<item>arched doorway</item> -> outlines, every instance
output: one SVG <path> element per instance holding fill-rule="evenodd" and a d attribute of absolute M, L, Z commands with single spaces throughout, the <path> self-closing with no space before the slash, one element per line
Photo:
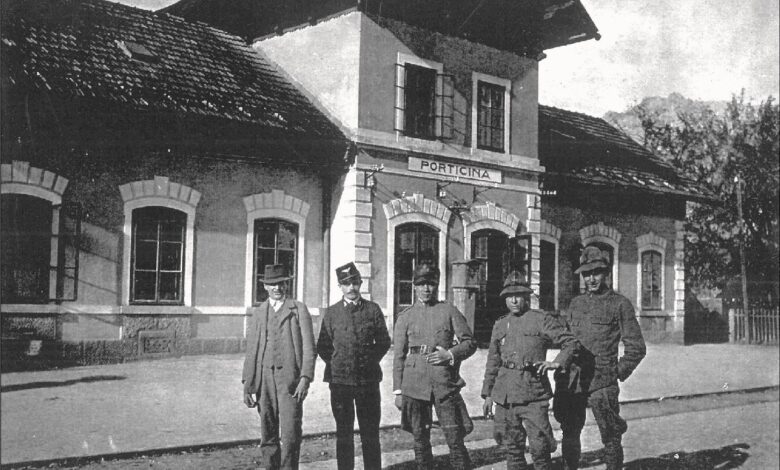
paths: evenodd
<path fill-rule="evenodd" d="M 517 270 L 523 272 L 526 276 L 526 281 L 529 281 L 530 237 L 524 236 L 511 238 L 501 231 L 490 229 L 483 229 L 473 233 L 471 237 L 471 259 L 480 261 L 480 271 L 481 283 L 476 299 L 474 336 L 481 344 L 489 341 L 493 325 L 496 319 L 505 313 L 506 309 L 503 301 L 500 296 L 504 280 L 511 270 Z"/>
<path fill-rule="evenodd" d="M 438 266 L 439 256 L 439 230 L 423 223 L 406 223 L 395 228 L 395 253 L 394 266 L 395 274 L 394 279 L 395 285 L 394 324 L 398 314 L 414 302 L 413 279 L 414 269 L 421 263 L 429 263 Z"/>

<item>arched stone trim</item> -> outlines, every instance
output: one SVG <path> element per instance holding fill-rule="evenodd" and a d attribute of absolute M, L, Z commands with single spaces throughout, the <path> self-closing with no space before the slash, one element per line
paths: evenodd
<path fill-rule="evenodd" d="M 302 200 L 287 194 L 282 190 L 273 190 L 269 192 L 255 194 L 244 197 L 243 201 L 247 212 L 247 223 L 245 265 L 245 306 L 250 308 L 253 304 L 254 272 L 254 222 L 258 219 L 274 218 L 288 221 L 298 225 L 298 230 L 296 271 L 296 290 L 299 297 L 303 300 L 303 286 L 305 266 L 305 245 L 306 221 L 310 208 L 310 204 Z"/>
<path fill-rule="evenodd" d="M 39 168 L 30 166 L 29 162 L 23 161 L 14 161 L 9 164 L 2 164 L 0 174 L 0 193 L 5 194 L 21 194 L 36 197 L 50 201 L 54 205 L 60 205 L 62 196 L 68 184 L 68 179 L 49 171 Z"/>
<path fill-rule="evenodd" d="M 665 310 L 666 288 L 666 279 L 665 272 L 667 240 L 651 231 L 645 234 L 636 237 L 637 251 L 637 280 L 636 309 L 642 311 L 641 295 L 642 297 L 642 256 L 645 251 L 654 251 L 659 253 L 661 257 L 661 298 L 660 300 L 661 310 Z"/>
<path fill-rule="evenodd" d="M 555 240 L 556 245 L 559 241 L 562 233 L 561 229 L 554 225 L 544 220 L 541 220 L 540 227 L 540 235 L 544 237 L 549 241 L 550 239 Z"/>
<path fill-rule="evenodd" d="M 495 203 L 489 202 L 485 204 L 476 205 L 471 207 L 470 211 L 464 212 L 461 216 L 464 233 L 464 260 L 470 259 L 471 239 L 473 233 L 479 230 L 486 229 L 493 229 L 504 233 L 511 238 L 516 236 L 520 221 L 519 217 L 503 209 L 496 206 Z"/>
<path fill-rule="evenodd" d="M 35 197 L 49 201 L 52 206 L 50 257 L 50 266 L 58 266 L 58 255 L 59 247 L 58 243 L 60 211 L 62 202 L 62 196 L 68 185 L 68 179 L 49 171 L 39 168 L 30 166 L 28 161 L 13 161 L 9 164 L 1 164 L 0 169 L 0 194 L 17 194 Z M 49 298 L 54 299 L 57 295 L 57 271 L 50 271 L 49 288 Z"/>
<path fill-rule="evenodd" d="M 579 231 L 583 246 L 596 242 L 605 243 L 613 248 L 612 272 L 611 274 L 612 288 L 617 291 L 619 279 L 618 275 L 619 261 L 619 246 L 622 234 L 612 227 L 606 226 L 603 222 L 599 222 L 583 228 Z M 581 291 L 584 286 L 582 279 L 580 279 L 581 287 Z"/>
<path fill-rule="evenodd" d="M 440 299 L 446 299 L 447 279 L 447 242 L 449 221 L 452 215 L 450 210 L 437 201 L 425 198 L 422 194 L 415 194 L 408 197 L 391 200 L 383 206 L 387 221 L 387 304 L 386 309 L 391 312 L 394 307 L 394 295 L 395 273 L 394 269 L 395 251 L 395 231 L 398 226 L 408 223 L 422 223 L 436 228 L 439 233 L 439 255 L 438 266 L 441 272 L 438 295 Z M 392 314 L 387 315 L 392 318 Z"/>
<path fill-rule="evenodd" d="M 123 250 L 122 305 L 129 305 L 130 291 L 130 272 L 132 248 L 132 211 L 142 207 L 156 206 L 174 209 L 185 213 L 187 217 L 185 232 L 184 275 L 183 296 L 184 306 L 192 306 L 192 294 L 194 251 L 194 224 L 196 213 L 196 208 L 201 198 L 201 193 L 188 186 L 172 182 L 166 177 L 156 175 L 154 179 L 136 181 L 119 186 L 121 196 L 124 202 Z"/>

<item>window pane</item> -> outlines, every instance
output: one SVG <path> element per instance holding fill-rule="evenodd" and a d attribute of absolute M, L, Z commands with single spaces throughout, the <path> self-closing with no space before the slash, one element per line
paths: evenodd
<path fill-rule="evenodd" d="M 257 272 L 261 279 L 264 274 L 265 266 L 269 265 L 276 264 L 275 250 L 271 249 L 258 249 L 257 254 Z"/>
<path fill-rule="evenodd" d="M 275 248 L 276 225 L 272 223 L 264 223 L 257 221 L 255 228 L 255 235 L 258 247 L 271 248 Z"/>
<path fill-rule="evenodd" d="M 161 240 L 166 241 L 183 242 L 184 236 L 184 225 L 183 221 L 166 220 L 161 222 Z"/>
<path fill-rule="evenodd" d="M 295 253 L 290 251 L 285 251 L 279 250 L 277 256 L 278 256 L 278 260 L 277 264 L 285 265 L 290 276 L 295 276 Z"/>
<path fill-rule="evenodd" d="M 157 220 L 151 219 L 145 219 L 141 217 L 139 220 L 134 220 L 136 223 L 136 240 L 157 240 L 158 228 L 158 224 Z"/>
<path fill-rule="evenodd" d="M 135 269 L 148 270 L 155 270 L 157 267 L 157 243 L 153 241 L 141 241 L 136 243 L 135 260 Z"/>
<path fill-rule="evenodd" d="M 163 242 L 160 247 L 160 258 L 161 270 L 174 271 L 181 271 L 182 267 L 181 265 L 182 257 L 182 243 L 177 243 Z"/>
<path fill-rule="evenodd" d="M 434 137 L 434 126 L 435 116 L 434 112 L 435 98 L 436 70 L 407 64 L 405 65 L 406 77 L 404 90 L 405 98 L 405 132 L 410 135 L 419 137 L 430 138 Z"/>
<path fill-rule="evenodd" d="M 286 223 L 279 223 L 278 244 L 278 249 L 285 249 L 294 250 L 295 248 L 297 236 L 297 226 L 292 224 Z"/>
<path fill-rule="evenodd" d="M 162 272 L 159 276 L 160 280 L 159 290 L 160 294 L 159 301 L 176 301 L 180 300 L 181 273 Z"/>
<path fill-rule="evenodd" d="M 154 272 L 142 272 L 136 271 L 134 277 L 133 296 L 133 300 L 138 301 L 155 301 L 156 273 Z"/>

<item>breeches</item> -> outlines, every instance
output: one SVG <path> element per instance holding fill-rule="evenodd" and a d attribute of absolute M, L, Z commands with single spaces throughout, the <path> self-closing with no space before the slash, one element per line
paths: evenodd
<path fill-rule="evenodd" d="M 526 462 L 524 457 L 526 437 L 528 438 L 530 450 L 536 470 L 549 469 L 551 465 L 551 453 L 555 451 L 556 445 L 548 415 L 549 405 L 547 401 L 538 401 L 520 405 L 496 405 L 494 436 L 498 444 L 505 444 L 507 456 L 507 470 L 513 470 L 525 468 Z"/>
<path fill-rule="evenodd" d="M 360 431 L 364 468 L 368 470 L 379 470 L 381 466 L 381 454 L 379 436 L 379 428 L 381 413 L 379 383 L 360 386 L 330 384 L 332 410 L 336 423 L 336 445 L 338 469 L 342 470 L 354 468 L 354 448 L 353 431 L 356 412 Z"/>
<path fill-rule="evenodd" d="M 267 469 L 297 469 L 299 457 L 302 433 L 302 404 L 297 402 L 290 393 L 287 381 L 281 379 L 283 375 L 280 370 L 264 367 L 260 392 L 258 412 L 261 420 L 261 445 L 263 464 Z"/>
<path fill-rule="evenodd" d="M 418 469 L 428 469 L 433 468 L 433 459 L 430 438 L 430 431 L 432 424 L 432 408 L 434 408 L 450 451 L 450 468 L 457 469 L 470 469 L 472 465 L 464 441 L 464 437 L 473 430 L 473 423 L 468 415 L 466 407 L 460 393 L 455 393 L 442 399 L 438 399 L 432 396 L 432 401 L 417 400 L 403 395 L 403 401 L 401 423 L 403 429 L 413 434 L 414 440 L 415 459 Z"/>

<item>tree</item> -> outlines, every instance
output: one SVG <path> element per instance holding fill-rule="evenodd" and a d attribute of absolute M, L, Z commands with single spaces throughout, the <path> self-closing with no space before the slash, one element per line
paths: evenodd
<path fill-rule="evenodd" d="M 778 202 L 780 183 L 778 156 L 780 149 L 780 115 L 776 101 L 770 97 L 756 106 L 745 101 L 744 92 L 730 100 L 723 113 L 717 113 L 707 106 L 678 112 L 675 122 L 663 121 L 658 111 L 641 106 L 634 108 L 644 132 L 644 145 L 678 169 L 683 175 L 712 191 L 718 198 L 717 204 L 691 204 L 686 221 L 687 238 L 686 255 L 687 279 L 693 286 L 725 288 L 740 275 L 739 243 L 744 243 L 750 299 L 757 302 L 768 301 L 776 304 L 778 300 L 779 235 L 778 228 Z M 741 184 L 743 193 L 743 220 L 739 220 L 737 206 L 737 184 Z"/>

